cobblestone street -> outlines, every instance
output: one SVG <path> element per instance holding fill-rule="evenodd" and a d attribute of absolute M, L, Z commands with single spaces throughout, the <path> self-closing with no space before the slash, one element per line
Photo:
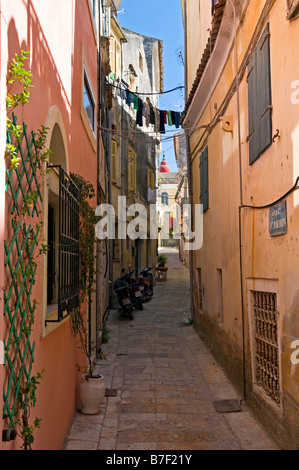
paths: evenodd
<path fill-rule="evenodd" d="M 115 389 L 118 394 L 114 397 L 105 397 L 100 414 L 92 416 L 76 413 L 64 445 L 63 450 L 274 450 L 278 448 L 267 436 L 244 405 L 240 412 L 220 413 L 215 410 L 214 401 L 238 398 L 228 379 L 204 345 L 191 325 L 186 325 L 183 320 L 190 315 L 189 274 L 186 268 L 178 261 L 178 251 L 164 249 L 168 258 L 168 281 L 156 283 L 152 300 L 144 305 L 144 311 L 135 311 L 133 321 L 123 318 L 117 310 L 111 311 L 107 322 L 110 338 L 108 343 L 101 347 L 107 359 L 99 361 L 98 368 L 105 378 L 106 389 Z"/>

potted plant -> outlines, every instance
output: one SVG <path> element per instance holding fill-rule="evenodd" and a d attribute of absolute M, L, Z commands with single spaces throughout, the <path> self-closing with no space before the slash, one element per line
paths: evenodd
<path fill-rule="evenodd" d="M 161 267 L 165 267 L 165 265 L 167 262 L 168 258 L 164 255 L 158 255 L 157 260 L 158 266 Z"/>

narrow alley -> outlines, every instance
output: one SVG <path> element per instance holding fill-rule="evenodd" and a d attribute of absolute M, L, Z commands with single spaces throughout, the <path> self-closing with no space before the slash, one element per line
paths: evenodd
<path fill-rule="evenodd" d="M 168 258 L 168 281 L 156 283 L 153 299 L 144 305 L 144 311 L 135 311 L 133 322 L 123 318 L 117 310 L 111 311 L 107 323 L 110 339 L 102 348 L 106 358 L 98 362 L 98 369 L 105 378 L 106 396 L 98 415 L 84 415 L 77 411 L 62 450 L 274 450 L 278 448 L 266 434 L 244 405 L 239 412 L 221 413 L 217 411 L 214 403 L 221 400 L 230 400 L 238 397 L 223 371 L 217 364 L 200 339 L 192 326 L 183 321 L 190 316 L 189 281 L 189 272 L 178 259 L 178 252 L 174 249 L 164 248 L 164 252 Z"/>

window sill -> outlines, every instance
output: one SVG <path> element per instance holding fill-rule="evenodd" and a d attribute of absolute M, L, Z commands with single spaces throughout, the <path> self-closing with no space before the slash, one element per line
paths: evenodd
<path fill-rule="evenodd" d="M 81 116 L 85 129 L 90 141 L 94 151 L 96 152 L 97 148 L 97 146 L 96 137 L 94 132 L 90 125 L 90 123 L 86 112 L 85 109 L 82 109 L 81 112 Z"/>
<path fill-rule="evenodd" d="M 47 313 L 43 329 L 42 327 L 41 337 L 44 338 L 54 331 L 55 330 L 66 323 L 70 318 L 70 316 L 67 317 L 59 322 L 54 321 L 58 318 L 58 304 L 50 304 L 52 305 L 47 305 Z"/>

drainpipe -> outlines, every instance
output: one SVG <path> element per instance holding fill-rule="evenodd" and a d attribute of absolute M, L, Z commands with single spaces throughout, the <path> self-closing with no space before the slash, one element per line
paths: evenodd
<path fill-rule="evenodd" d="M 233 10 L 234 20 L 234 30 L 235 52 L 236 82 L 237 103 L 238 125 L 238 141 L 239 163 L 239 171 L 240 193 L 239 218 L 239 238 L 240 278 L 241 310 L 242 332 L 242 351 L 243 373 L 243 400 L 245 400 L 246 394 L 246 368 L 245 345 L 245 329 L 244 306 L 243 281 L 243 269 L 242 246 L 242 213 L 241 215 L 243 204 L 243 188 L 242 165 L 241 129 L 240 120 L 240 103 L 239 80 L 238 54 L 237 47 L 237 38 L 236 15 L 236 10 L 232 0 L 228 0 Z"/>

